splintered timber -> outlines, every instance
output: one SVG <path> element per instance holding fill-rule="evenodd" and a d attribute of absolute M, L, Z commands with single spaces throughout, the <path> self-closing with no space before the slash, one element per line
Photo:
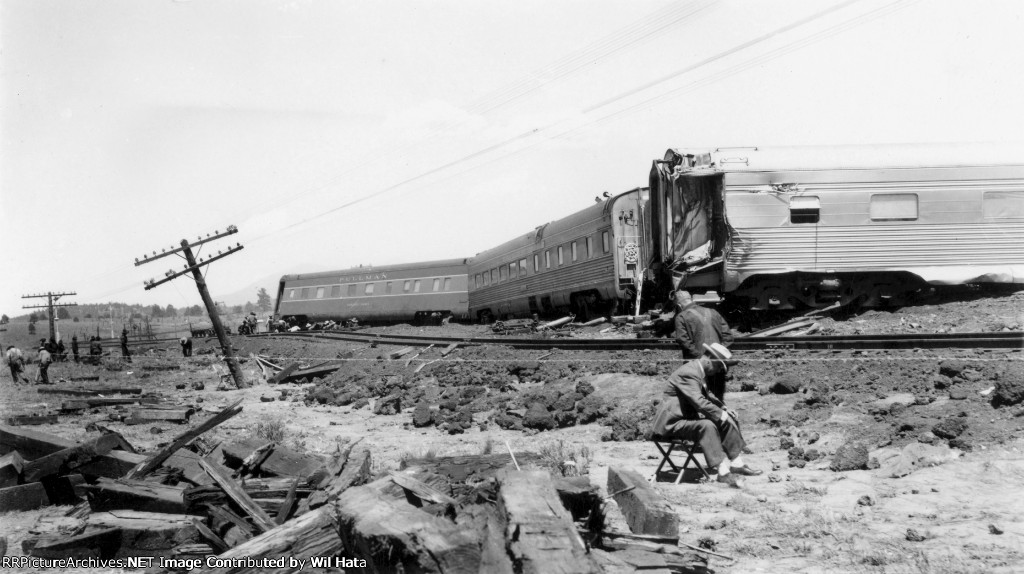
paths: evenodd
<path fill-rule="evenodd" d="M 131 557 L 112 559 L 85 558 L 81 559 L 72 558 L 52 559 L 29 556 L 5 556 L 0 559 L 0 568 L 36 569 L 61 568 L 89 569 L 110 568 L 150 568 L 154 566 L 158 568 L 189 571 L 204 568 L 287 568 L 301 569 L 308 564 L 315 568 L 366 568 L 366 560 L 362 559 L 337 556 L 317 556 L 305 558 L 286 557 L 272 558 L 263 557 L 259 558 L 242 557 L 226 558 L 211 555 L 201 559 L 197 558 Z"/>

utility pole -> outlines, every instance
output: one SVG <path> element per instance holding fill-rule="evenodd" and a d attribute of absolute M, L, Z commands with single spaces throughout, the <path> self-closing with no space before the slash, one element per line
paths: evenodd
<path fill-rule="evenodd" d="M 204 275 L 201 270 L 203 266 L 240 250 L 244 247 L 237 243 L 235 247 L 229 247 L 225 252 L 197 260 L 191 248 L 238 232 L 237 227 L 231 224 L 224 233 L 215 231 L 212 237 L 209 233 L 205 239 L 201 237 L 195 242 L 191 243 L 186 239 L 181 240 L 180 247 L 161 251 L 160 255 L 154 251 L 152 256 L 144 255 L 142 261 L 135 259 L 135 267 L 168 255 L 177 254 L 185 259 L 186 264 L 183 270 L 177 272 L 170 270 L 165 273 L 165 278 L 159 281 L 151 279 L 145 283 L 145 289 L 149 290 L 159 285 L 191 272 L 221 346 L 224 357 L 237 388 L 247 388 L 249 384 L 244 377 L 223 327 L 215 304 L 208 290 Z"/>
<path fill-rule="evenodd" d="M 49 330 L 49 339 L 55 339 L 55 327 L 54 322 L 55 318 L 54 307 L 62 307 L 77 306 L 77 303 L 70 303 L 58 304 L 54 303 L 62 296 L 72 296 L 77 294 L 73 292 L 69 293 L 62 293 L 46 292 L 48 293 L 29 295 L 23 295 L 22 298 L 38 298 L 47 297 L 47 305 L 23 306 L 23 309 L 44 308 L 48 308 Z"/>

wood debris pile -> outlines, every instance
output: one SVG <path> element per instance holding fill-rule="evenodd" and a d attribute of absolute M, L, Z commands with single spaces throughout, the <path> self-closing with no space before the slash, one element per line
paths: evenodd
<path fill-rule="evenodd" d="M 53 435 L 19 427 L 0 426 L 0 511 L 35 508 L 45 504 L 77 504 L 65 517 L 46 519 L 22 545 L 24 553 L 43 558 L 118 558 L 142 556 L 204 560 L 214 554 L 224 567 L 206 570 L 216 572 L 293 572 L 297 570 L 323 571 L 324 566 L 364 568 L 368 571 L 479 572 L 706 572 L 706 558 L 678 547 L 677 523 L 642 479 L 616 471 L 614 487 L 630 483 L 613 494 L 640 533 L 613 532 L 605 525 L 605 502 L 586 477 L 564 478 L 537 466 L 537 456 L 487 455 L 407 460 L 401 470 L 372 476 L 371 451 L 356 440 L 327 460 L 252 438 L 213 446 L 201 435 L 242 411 L 238 401 L 183 433 L 154 454 L 138 455 L 120 435 L 109 432 L 79 445 Z M 654 524 L 656 536 L 644 534 Z"/>

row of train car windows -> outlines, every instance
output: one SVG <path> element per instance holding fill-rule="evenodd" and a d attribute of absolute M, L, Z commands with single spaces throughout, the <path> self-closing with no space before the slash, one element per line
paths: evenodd
<path fill-rule="evenodd" d="M 326 291 L 329 286 L 310 287 L 295 289 L 289 289 L 288 299 L 322 299 L 328 296 Z M 362 294 L 366 296 L 374 296 L 376 283 L 367 283 L 363 284 L 347 284 L 345 297 L 354 297 L 358 296 L 359 285 L 363 285 Z M 452 291 L 452 277 L 443 278 L 432 278 L 430 292 Z M 422 279 L 403 280 L 401 294 L 420 293 L 422 288 Z M 332 285 L 330 289 L 329 298 L 342 298 L 342 285 Z M 394 290 L 394 282 L 389 281 L 384 283 L 384 295 L 396 294 Z"/>
<path fill-rule="evenodd" d="M 917 193 L 903 193 L 899 194 L 872 194 L 869 201 L 869 216 L 872 221 L 916 221 L 919 216 L 918 205 L 919 201 Z M 1011 190 L 1005 191 L 988 191 L 984 193 L 982 203 L 982 216 L 987 219 L 1011 218 L 1024 216 L 1024 192 Z M 795 196 L 790 199 L 790 222 L 794 224 L 818 223 L 820 219 L 820 200 L 818 196 Z"/>
<path fill-rule="evenodd" d="M 528 276 L 528 261 L 525 257 L 481 273 L 474 274 L 474 287 L 478 288 L 495 284 L 518 278 L 524 278 Z M 566 245 L 560 245 L 554 248 L 557 266 L 565 266 L 566 246 L 569 253 L 570 263 L 576 263 L 580 258 L 580 241 L 582 241 L 585 251 L 583 255 L 585 261 L 596 255 L 594 244 L 594 238 L 589 236 L 579 240 L 575 240 Z M 540 253 L 534 253 L 532 257 L 533 261 L 533 273 L 536 274 L 552 268 L 552 248 Z M 610 231 L 604 231 L 601 236 L 602 240 L 602 254 L 610 254 L 611 246 Z"/>

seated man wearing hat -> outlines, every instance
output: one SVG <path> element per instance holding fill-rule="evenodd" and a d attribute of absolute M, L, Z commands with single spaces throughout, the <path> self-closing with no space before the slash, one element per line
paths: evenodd
<path fill-rule="evenodd" d="M 762 471 L 752 469 L 745 465 L 740 456 L 745 445 L 735 414 L 726 408 L 722 402 L 709 391 L 708 382 L 716 373 L 723 373 L 735 362 L 729 350 L 719 343 L 704 344 L 705 354 L 698 359 L 688 362 L 671 374 L 665 387 L 665 398 L 661 404 L 652 425 L 653 434 L 659 437 L 692 440 L 699 443 L 709 467 L 718 469 L 718 481 L 737 488 L 743 485 L 737 475 L 750 476 L 761 475 Z"/>

